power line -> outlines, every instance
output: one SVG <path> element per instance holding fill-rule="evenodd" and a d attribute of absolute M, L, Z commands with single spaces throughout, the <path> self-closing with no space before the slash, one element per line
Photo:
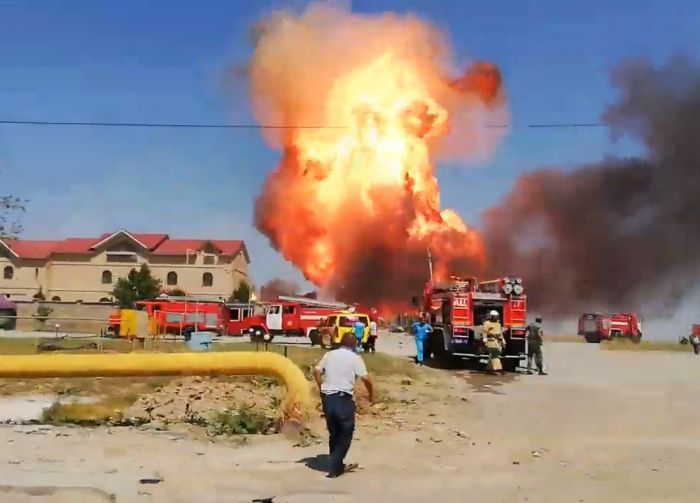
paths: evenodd
<path fill-rule="evenodd" d="M 576 128 L 583 127 L 587 128 L 596 127 L 604 127 L 608 125 L 604 123 L 573 123 L 571 124 L 531 124 L 527 126 L 530 128 L 570 128 L 568 127 Z"/>
<path fill-rule="evenodd" d="M 94 127 L 117 127 L 148 128 L 191 128 L 214 129 L 341 129 L 345 127 L 339 126 L 277 125 L 251 124 L 217 124 L 195 123 L 161 123 L 109 122 L 55 121 L 6 120 L 0 120 L 0 125 L 18 125 L 41 126 L 71 126 Z"/>
<path fill-rule="evenodd" d="M 103 127 L 157 128 L 206 129 L 348 129 L 348 126 L 319 125 L 249 124 L 218 124 L 196 123 L 151 123 L 129 122 L 95 122 L 73 121 L 47 121 L 25 120 L 0 120 L 0 125 L 52 126 Z M 606 127 L 605 123 L 546 123 L 544 124 L 527 124 L 526 127 L 534 129 L 581 128 Z M 484 128 L 495 129 L 503 129 L 510 128 L 511 124 L 496 124 L 492 125 L 486 124 Z"/>

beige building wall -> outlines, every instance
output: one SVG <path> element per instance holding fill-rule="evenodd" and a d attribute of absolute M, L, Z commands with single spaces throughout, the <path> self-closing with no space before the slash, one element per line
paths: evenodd
<path fill-rule="evenodd" d="M 46 274 L 46 262 L 37 260 L 12 260 L 3 254 L 4 250 L 0 250 L 0 293 L 25 297 L 30 299 L 42 289 L 42 293 L 46 294 L 48 286 L 48 282 Z M 6 267 L 12 267 L 12 279 L 5 279 L 4 275 Z"/>
<path fill-rule="evenodd" d="M 154 276 L 161 280 L 164 290 L 176 288 L 184 290 L 188 295 L 227 299 L 242 280 L 249 281 L 247 259 L 242 251 L 233 257 L 218 256 L 212 252 L 190 256 L 189 260 L 183 256 L 161 256 L 152 254 L 125 240 L 115 240 L 93 254 L 53 255 L 49 261 L 29 261 L 6 257 L 7 253 L 0 254 L 0 293 L 9 294 L 11 298 L 30 299 L 38 292 L 40 285 L 47 300 L 96 302 L 109 297 L 119 277 L 126 277 L 133 268 L 138 269 L 142 263 L 148 264 Z M 12 280 L 4 280 L 2 273 L 6 264 L 14 268 Z M 168 273 L 175 273 L 170 278 L 176 278 L 176 285 L 168 284 Z M 211 274 L 211 285 L 206 281 L 205 274 Z M 102 282 L 110 277 L 111 282 Z"/>

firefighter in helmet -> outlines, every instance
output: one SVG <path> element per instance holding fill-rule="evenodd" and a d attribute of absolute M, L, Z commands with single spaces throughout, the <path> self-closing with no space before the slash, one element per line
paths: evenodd
<path fill-rule="evenodd" d="M 482 324 L 483 332 L 483 341 L 489 355 L 489 362 L 488 369 L 490 373 L 503 372 L 500 358 L 503 347 L 502 326 L 499 320 L 499 314 L 495 309 L 489 312 L 488 319 Z"/>

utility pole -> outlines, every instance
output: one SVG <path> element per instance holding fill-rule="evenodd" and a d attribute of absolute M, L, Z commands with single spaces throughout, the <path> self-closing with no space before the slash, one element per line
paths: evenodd
<path fill-rule="evenodd" d="M 432 283 L 433 277 L 433 266 L 431 253 L 429 248 L 427 248 L 427 256 L 429 268 L 429 275 L 431 283 Z"/>

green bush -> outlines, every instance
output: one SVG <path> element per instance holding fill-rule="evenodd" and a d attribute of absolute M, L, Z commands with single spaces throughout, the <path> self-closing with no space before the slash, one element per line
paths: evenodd
<path fill-rule="evenodd" d="M 241 405 L 235 410 L 228 409 L 214 413 L 211 418 L 208 425 L 208 430 L 210 435 L 215 436 L 225 435 L 227 436 L 243 434 L 256 434 L 267 433 L 271 428 L 273 421 L 260 411 L 254 410 L 252 406 Z"/>

